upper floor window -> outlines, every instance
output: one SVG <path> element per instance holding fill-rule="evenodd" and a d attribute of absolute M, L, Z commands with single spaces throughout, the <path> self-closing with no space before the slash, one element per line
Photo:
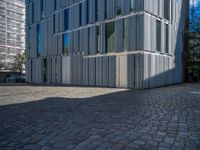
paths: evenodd
<path fill-rule="evenodd" d="M 65 9 L 64 12 L 64 28 L 65 30 L 69 30 L 69 9 Z"/>
<path fill-rule="evenodd" d="M 69 38 L 68 33 L 67 33 L 63 35 L 63 53 L 67 53 L 68 52 L 69 42 Z"/>
<path fill-rule="evenodd" d="M 114 21 L 112 22 L 106 23 L 106 52 L 114 52 L 115 38 L 115 22 Z"/>
<path fill-rule="evenodd" d="M 123 22 L 123 45 L 124 51 L 127 51 L 128 49 L 128 19 L 124 19 Z"/>
<path fill-rule="evenodd" d="M 95 0 L 95 21 L 99 20 L 98 19 L 98 0 Z"/>
<path fill-rule="evenodd" d="M 170 25 L 166 24 L 165 29 L 166 34 L 164 35 L 166 35 L 165 38 L 166 39 L 165 44 L 166 45 L 165 50 L 167 54 L 169 51 L 169 26 Z"/>
<path fill-rule="evenodd" d="M 160 52 L 161 50 L 161 21 L 157 20 L 156 23 L 156 50 Z"/>
<path fill-rule="evenodd" d="M 121 15 L 121 0 L 117 0 L 116 3 L 116 13 L 117 15 Z"/>
<path fill-rule="evenodd" d="M 32 14 L 31 19 L 32 17 L 32 23 L 34 23 L 34 3 L 32 3 Z"/>
<path fill-rule="evenodd" d="M 87 0 L 86 3 L 86 24 L 89 24 L 89 1 Z"/>
<path fill-rule="evenodd" d="M 82 3 L 80 3 L 79 6 L 79 26 L 82 26 Z"/>
<path fill-rule="evenodd" d="M 42 0 L 40 1 L 41 5 L 41 18 L 44 18 L 44 0 Z"/>
<path fill-rule="evenodd" d="M 57 0 L 54 0 L 54 10 L 58 9 L 57 8 Z"/>
<path fill-rule="evenodd" d="M 105 7 L 104 5 L 105 9 L 104 18 L 106 19 L 108 15 L 107 14 L 107 0 L 104 0 L 104 3 Z"/>
<path fill-rule="evenodd" d="M 31 28 L 29 26 L 29 57 L 31 57 L 31 43 L 32 39 Z"/>
<path fill-rule="evenodd" d="M 133 12 L 139 11 L 144 9 L 144 0 L 129 0 L 130 2 L 130 11 Z"/>
<path fill-rule="evenodd" d="M 41 27 L 39 23 L 37 26 L 37 57 L 41 56 Z"/>
<path fill-rule="evenodd" d="M 53 14 L 53 32 L 55 35 L 55 14 Z"/>
<path fill-rule="evenodd" d="M 100 43 L 101 45 L 100 40 L 100 28 L 98 24 L 96 30 L 97 34 L 96 38 L 97 44 L 97 53 L 100 53 Z"/>
<path fill-rule="evenodd" d="M 168 20 L 170 20 L 170 0 L 164 0 L 164 18 Z"/>

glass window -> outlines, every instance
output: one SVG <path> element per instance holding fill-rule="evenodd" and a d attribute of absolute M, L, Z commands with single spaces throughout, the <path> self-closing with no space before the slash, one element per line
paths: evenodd
<path fill-rule="evenodd" d="M 80 35 L 80 30 L 78 30 L 78 46 L 77 44 L 78 48 L 78 51 L 82 51 L 79 49 L 81 49 L 80 44 L 81 46 Z"/>
<path fill-rule="evenodd" d="M 79 26 L 82 26 L 82 3 L 80 3 L 79 6 Z"/>
<path fill-rule="evenodd" d="M 97 37 L 96 35 L 97 40 L 96 38 L 97 44 L 97 53 L 100 53 L 100 28 L 98 24 L 96 31 L 97 29 L 96 33 L 97 31 Z"/>
<path fill-rule="evenodd" d="M 105 13 L 104 16 L 106 20 L 107 17 L 107 0 L 104 0 L 105 9 Z"/>
<path fill-rule="evenodd" d="M 41 2 L 41 15 L 43 15 L 44 8 L 44 4 L 43 0 L 39 1 Z"/>
<path fill-rule="evenodd" d="M 88 0 L 86 2 L 86 24 L 89 24 L 89 4 Z"/>
<path fill-rule="evenodd" d="M 165 50 L 166 48 L 166 53 L 170 52 L 169 51 L 169 25 L 167 23 L 165 27 L 166 33 L 166 38 L 165 36 L 166 40 L 166 45 Z"/>
<path fill-rule="evenodd" d="M 32 3 L 32 23 L 34 23 L 34 3 Z"/>
<path fill-rule="evenodd" d="M 159 17 L 160 14 L 160 0 L 158 0 L 157 3 L 157 13 Z"/>
<path fill-rule="evenodd" d="M 156 46 L 157 51 L 161 51 L 161 21 L 157 20 L 156 23 L 156 40 L 157 38 L 156 43 L 157 43 Z"/>
<path fill-rule="evenodd" d="M 64 28 L 65 30 L 69 30 L 69 9 L 65 9 L 64 12 Z"/>
<path fill-rule="evenodd" d="M 130 11 L 132 12 L 141 11 L 139 10 L 144 10 L 144 0 L 129 0 L 130 4 Z"/>
<path fill-rule="evenodd" d="M 67 33 L 63 35 L 63 53 L 67 53 L 68 52 L 69 44 L 69 38 L 68 33 Z"/>
<path fill-rule="evenodd" d="M 90 39 L 91 41 L 90 37 L 91 39 L 90 34 L 91 33 L 90 30 L 92 29 L 88 28 L 88 55 L 90 55 Z"/>
<path fill-rule="evenodd" d="M 54 10 L 58 9 L 57 8 L 57 0 L 54 0 Z"/>
<path fill-rule="evenodd" d="M 115 38 L 115 22 L 108 22 L 110 23 L 106 23 L 106 52 L 110 53 L 108 52 L 114 52 Z"/>
<path fill-rule="evenodd" d="M 41 2 L 41 17 L 43 20 L 44 16 L 44 0 L 39 1 Z"/>
<path fill-rule="evenodd" d="M 98 0 L 95 0 L 95 21 L 99 20 L 98 19 Z"/>
<path fill-rule="evenodd" d="M 53 32 L 55 35 L 55 14 L 53 14 Z"/>
<path fill-rule="evenodd" d="M 121 0 L 117 0 L 116 3 L 116 13 L 117 15 L 121 15 Z"/>
<path fill-rule="evenodd" d="M 164 0 L 164 18 L 168 20 L 170 20 L 170 0 Z"/>
<path fill-rule="evenodd" d="M 133 12 L 134 12 L 136 8 L 135 9 L 136 4 L 136 0 L 130 0 L 130 11 Z"/>
<path fill-rule="evenodd" d="M 47 73 L 48 75 L 47 70 L 47 59 L 44 59 L 43 62 L 43 80 L 46 84 L 47 80 Z"/>
<path fill-rule="evenodd" d="M 31 57 L 31 43 L 32 39 L 31 28 L 29 26 L 29 57 Z"/>
<path fill-rule="evenodd" d="M 39 23 L 37 26 L 37 57 L 41 56 L 41 28 Z"/>
<path fill-rule="evenodd" d="M 123 22 L 123 46 L 125 51 L 129 50 L 128 49 L 128 19 L 124 19 Z"/>

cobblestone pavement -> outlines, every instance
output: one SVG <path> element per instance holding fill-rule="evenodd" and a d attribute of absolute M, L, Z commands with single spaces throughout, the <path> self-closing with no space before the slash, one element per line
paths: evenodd
<path fill-rule="evenodd" d="M 160 88 L 144 90 L 129 90 L 105 88 L 81 88 L 77 87 L 29 86 L 0 86 L 0 150 L 66 150 L 70 149 L 77 150 L 89 150 L 95 149 L 99 150 L 108 149 L 119 150 L 123 149 L 125 150 L 130 149 L 155 150 L 153 149 L 165 150 L 169 149 L 174 150 L 200 150 L 200 84 L 185 84 Z"/>

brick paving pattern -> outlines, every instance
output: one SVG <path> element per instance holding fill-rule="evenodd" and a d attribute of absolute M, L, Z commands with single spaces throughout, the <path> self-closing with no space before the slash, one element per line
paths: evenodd
<path fill-rule="evenodd" d="M 104 88 L 85 88 L 75 87 L 31 86 L 27 85 L 21 86 L 0 86 L 0 150 L 83 150 L 102 150 L 106 149 L 117 150 L 132 150 L 136 149 L 147 150 L 200 150 L 200 84 L 185 84 L 153 89 L 141 90 L 131 90 Z"/>

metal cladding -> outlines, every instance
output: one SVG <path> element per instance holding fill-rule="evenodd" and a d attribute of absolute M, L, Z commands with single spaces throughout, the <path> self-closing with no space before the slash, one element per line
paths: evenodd
<path fill-rule="evenodd" d="M 26 40 L 30 41 L 26 46 L 26 59 L 27 81 L 34 83 L 64 84 L 73 85 L 111 87 L 134 88 L 150 88 L 182 82 L 182 68 L 181 55 L 183 48 L 182 32 L 184 28 L 184 23 L 186 16 L 182 14 L 189 2 L 184 0 L 90 0 L 26 0 L 27 19 L 26 22 Z"/>

